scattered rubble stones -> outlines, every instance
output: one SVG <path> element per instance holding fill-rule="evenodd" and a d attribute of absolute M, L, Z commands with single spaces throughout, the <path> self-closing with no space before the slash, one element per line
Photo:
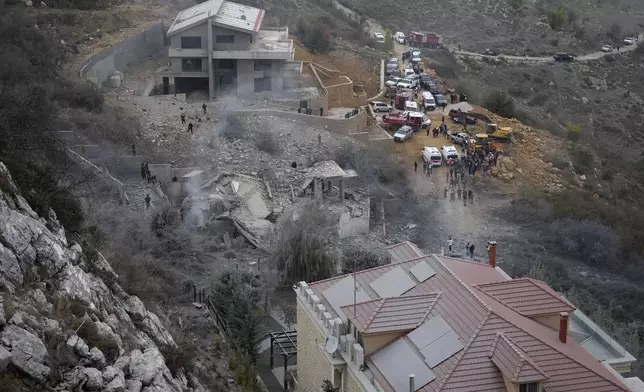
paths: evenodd
<path fill-rule="evenodd" d="M 176 347 L 176 343 L 155 314 L 149 312 L 137 297 L 127 295 L 115 281 L 108 286 L 102 279 L 87 271 L 101 270 L 108 275 L 116 275 L 104 259 L 92 260 L 86 259 L 80 246 L 74 242 L 69 242 L 53 211 L 40 218 L 21 197 L 5 166 L 0 162 L 0 281 L 2 288 L 0 307 L 0 372 L 11 364 L 34 390 L 134 392 L 205 392 L 202 386 L 184 375 L 175 378 L 167 367 L 159 347 L 167 348 Z M 118 359 L 105 354 L 92 339 L 118 348 Z M 83 335 L 84 327 L 91 327 L 93 335 Z M 31 289 L 21 286 L 28 275 Z M 60 377 L 49 377 L 53 366 Z M 64 308 L 66 303 L 73 307 L 73 312 Z M 128 344 L 123 343 L 126 336 Z"/>

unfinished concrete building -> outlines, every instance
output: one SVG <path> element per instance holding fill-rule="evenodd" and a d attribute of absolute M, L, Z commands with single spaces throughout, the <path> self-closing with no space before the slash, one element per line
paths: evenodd
<path fill-rule="evenodd" d="M 167 33 L 170 43 L 168 51 L 170 62 L 169 69 L 158 74 L 164 93 L 184 93 L 196 90 L 208 91 L 211 99 L 222 93 L 233 93 L 239 96 L 251 95 L 264 92 L 281 92 L 284 88 L 284 74 L 287 69 L 286 63 L 294 59 L 293 41 L 288 38 L 288 27 L 260 29 L 265 14 L 264 10 L 223 0 L 209 0 L 179 12 Z"/>

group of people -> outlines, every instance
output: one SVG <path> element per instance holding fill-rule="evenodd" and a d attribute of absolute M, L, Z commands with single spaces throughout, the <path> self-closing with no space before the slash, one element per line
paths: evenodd
<path fill-rule="evenodd" d="M 465 254 L 471 258 L 475 257 L 474 256 L 475 244 L 468 241 L 466 245 L 465 246 Z M 454 241 L 452 237 L 453 236 L 450 236 L 447 242 L 448 246 L 448 250 L 450 253 L 454 251 Z"/>
<path fill-rule="evenodd" d="M 300 107 L 297 111 L 299 114 L 303 114 L 312 115 L 313 111 L 314 110 L 310 107 L 303 107 L 305 108 Z M 319 108 L 319 113 L 320 117 L 322 117 L 324 113 L 324 108 L 322 107 Z"/>
<path fill-rule="evenodd" d="M 474 195 L 471 189 L 466 188 L 467 184 L 464 171 L 464 166 L 461 164 L 452 164 L 446 172 L 446 185 L 444 189 L 444 197 L 447 198 L 449 193 L 450 201 L 462 200 L 465 207 L 468 201 L 472 204 L 473 202 Z"/>
<path fill-rule="evenodd" d="M 186 117 L 185 112 L 182 111 L 180 115 L 181 124 L 186 126 Z M 188 125 L 188 127 L 187 131 L 189 134 L 193 134 L 194 126 L 193 124 L 190 120 L 187 125 Z M 207 115 L 207 107 L 206 103 L 202 103 L 203 116 Z M 196 121 L 201 122 L 201 117 L 198 117 Z"/>

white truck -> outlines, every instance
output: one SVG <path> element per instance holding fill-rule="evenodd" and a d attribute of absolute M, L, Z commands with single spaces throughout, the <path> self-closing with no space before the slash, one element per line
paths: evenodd
<path fill-rule="evenodd" d="M 432 94 L 428 91 L 424 91 L 422 94 L 422 104 L 425 111 L 430 110 L 434 110 L 436 107 L 436 102 Z"/>
<path fill-rule="evenodd" d="M 396 32 L 394 35 L 394 40 L 400 44 L 405 44 L 405 37 L 404 33 L 400 32 Z"/>

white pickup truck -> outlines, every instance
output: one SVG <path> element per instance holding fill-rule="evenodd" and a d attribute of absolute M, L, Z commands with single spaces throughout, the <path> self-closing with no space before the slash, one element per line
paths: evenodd
<path fill-rule="evenodd" d="M 442 152 L 443 158 L 447 164 L 450 160 L 453 162 L 457 162 L 459 158 L 458 152 L 456 148 L 452 145 L 445 145 L 443 146 L 442 147 Z"/>

